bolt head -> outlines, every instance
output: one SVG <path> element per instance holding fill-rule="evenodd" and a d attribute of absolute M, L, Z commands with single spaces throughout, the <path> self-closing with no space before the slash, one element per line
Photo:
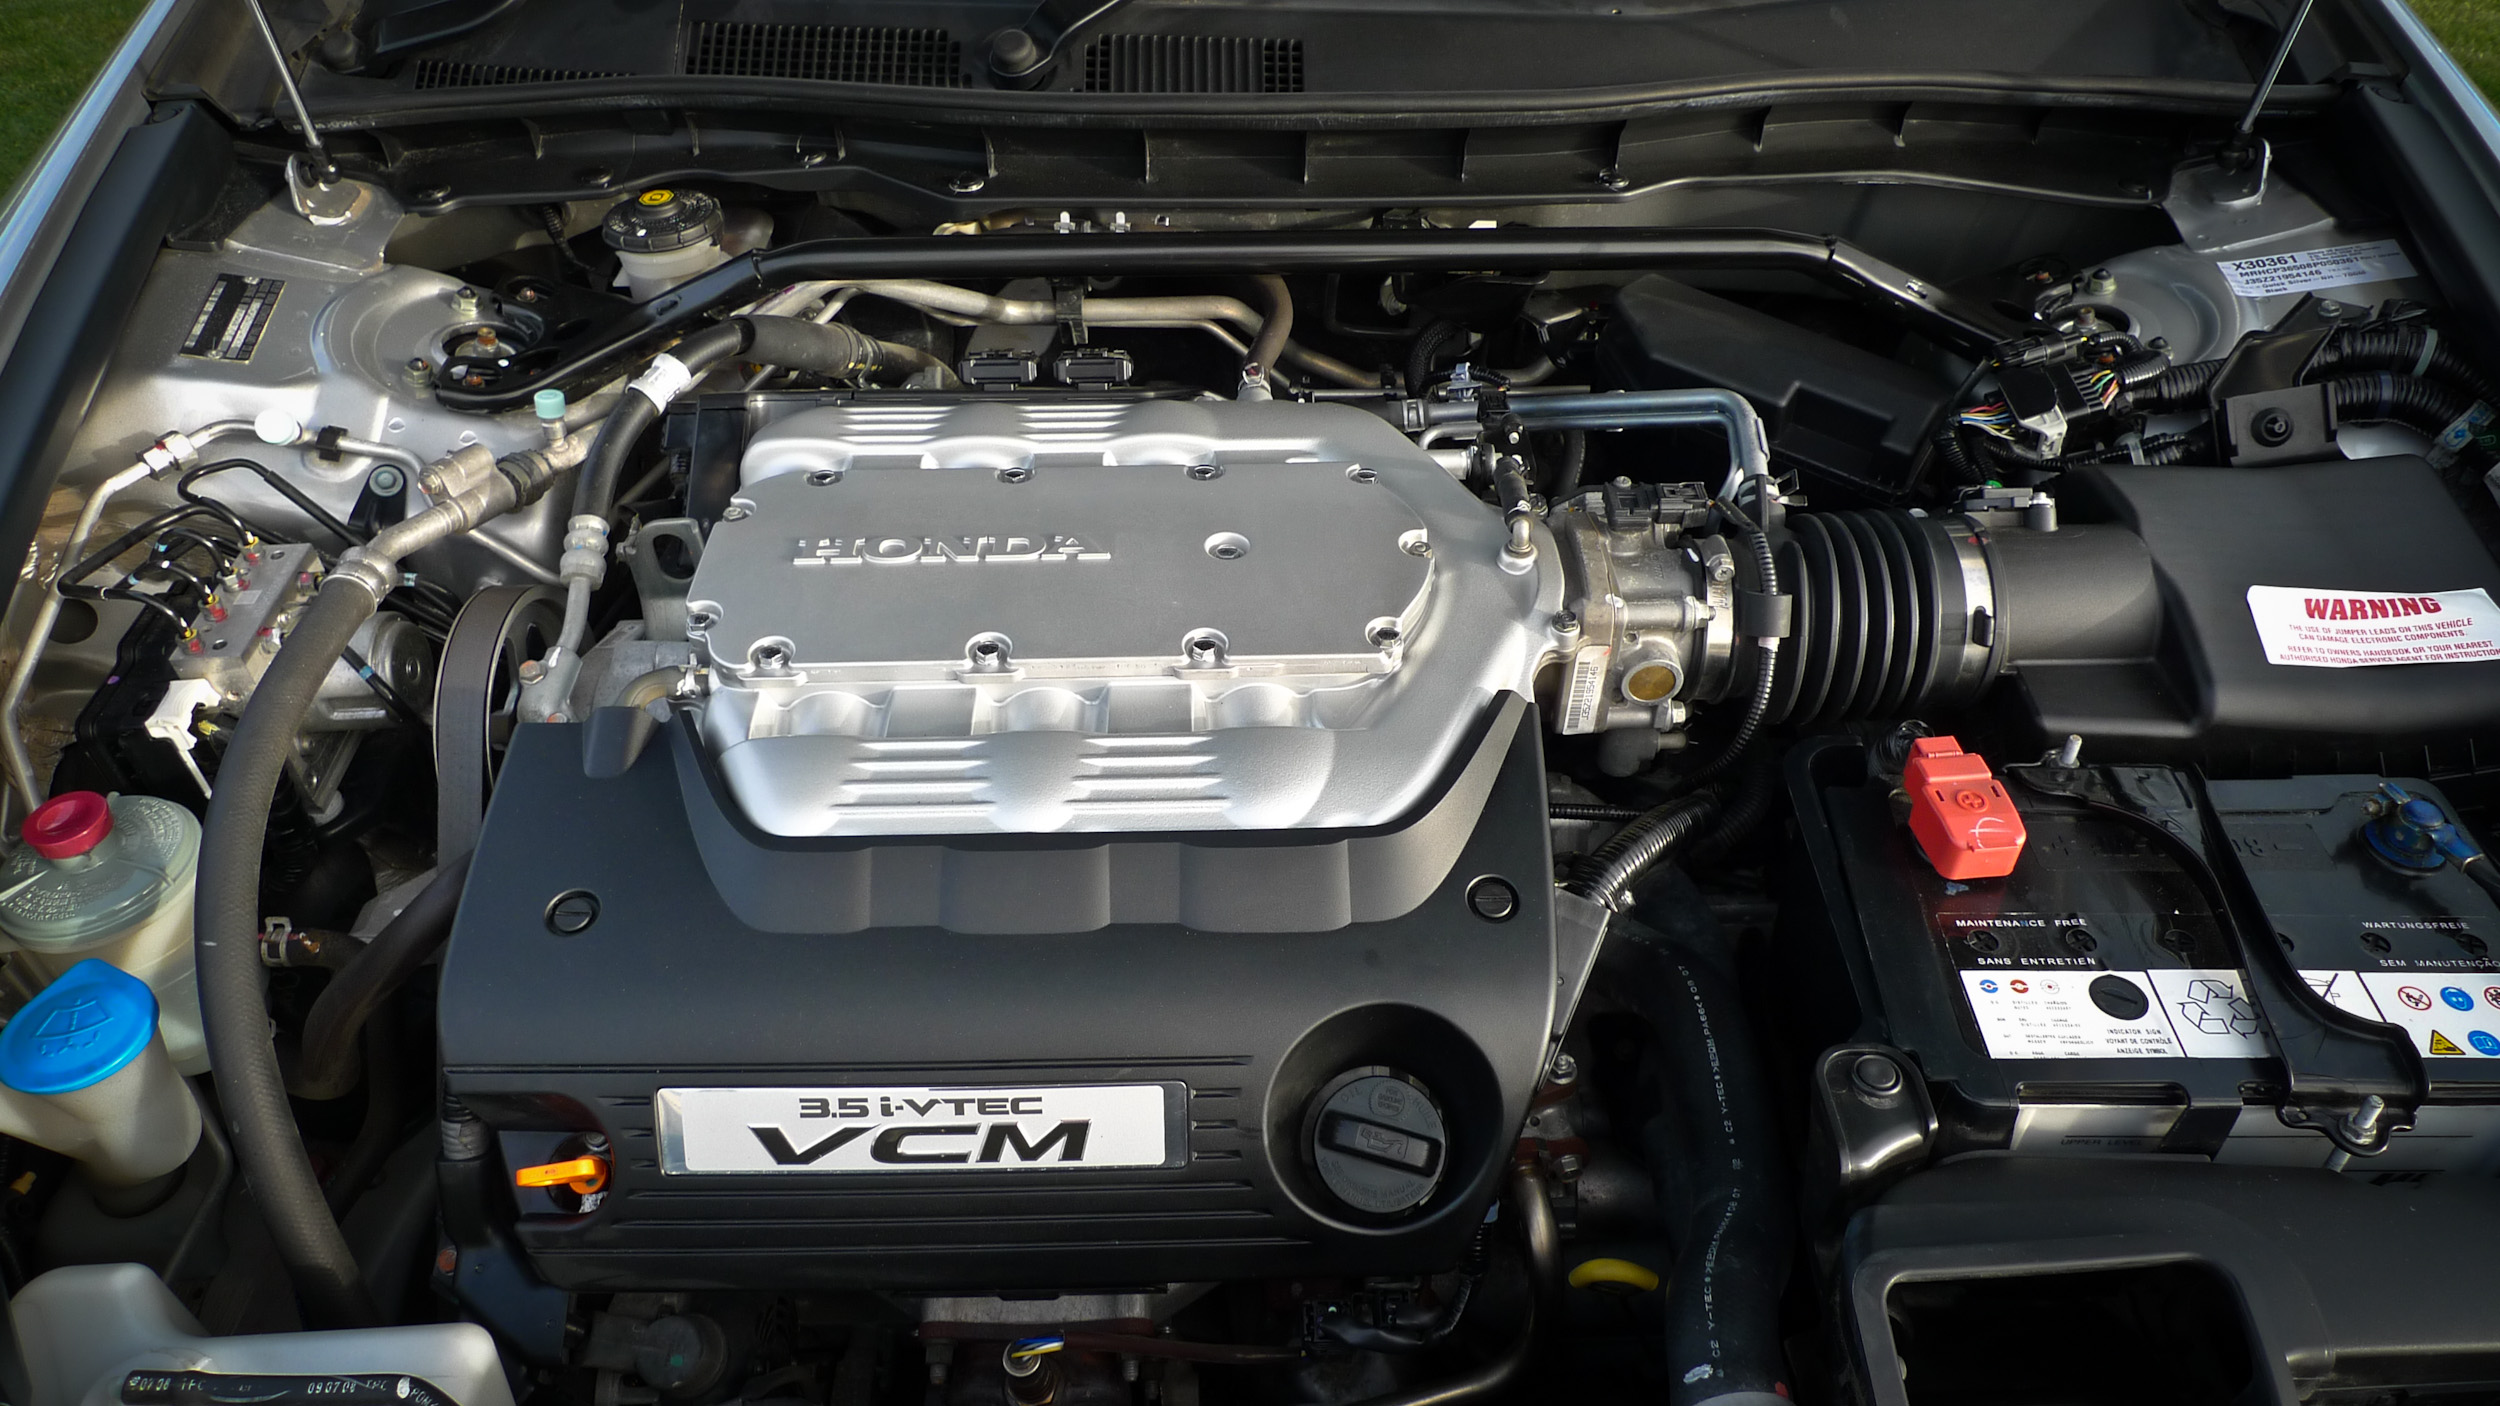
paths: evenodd
<path fill-rule="evenodd" d="M 1548 1073 L 1548 1081 L 1555 1084 L 1567 1084 L 1575 1082 L 1580 1074 L 1575 1057 L 1566 1052 L 1558 1052 L 1550 1063 Z"/>
<path fill-rule="evenodd" d="M 551 902 L 546 913 L 546 922 L 549 929 L 559 935 L 576 935 L 586 930 L 596 922 L 600 913 L 599 902 L 595 895 L 585 890 L 572 890 L 560 895 Z"/>
<path fill-rule="evenodd" d="M 986 185 L 986 176 L 974 173 L 962 173 L 949 180 L 949 190 L 959 194 L 971 194 L 980 192 Z"/>
<path fill-rule="evenodd" d="M 1862 1093 L 1875 1097 L 1887 1097 L 1900 1091 L 1905 1083 L 1902 1070 L 1895 1061 L 1884 1055 L 1870 1052 L 1862 1055 L 1852 1064 L 1850 1075 L 1852 1085 Z"/>
<path fill-rule="evenodd" d="M 724 521 L 740 521 L 745 519 L 750 515 L 750 511 L 746 506 L 733 503 L 723 510 L 722 517 Z"/>
<path fill-rule="evenodd" d="M 1517 890 L 1500 877 L 1488 876 L 1477 880 L 1467 890 L 1467 900 L 1471 911 L 1484 920 L 1491 922 L 1505 922 L 1518 914 L 1520 902 Z"/>

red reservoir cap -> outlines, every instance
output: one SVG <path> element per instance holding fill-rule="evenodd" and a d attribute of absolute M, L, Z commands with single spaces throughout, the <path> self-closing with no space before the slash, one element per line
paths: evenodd
<path fill-rule="evenodd" d="M 91 791 L 78 791 L 55 796 L 32 811 L 22 825 L 22 840 L 43 857 L 57 860 L 83 855 L 94 849 L 113 829 L 113 817 L 107 796 Z"/>
<path fill-rule="evenodd" d="M 1955 881 L 2004 877 L 2013 871 L 2028 834 L 2006 790 L 1980 756 L 1964 753 L 1954 737 L 1918 738 L 1903 773 L 1903 784 L 1911 799 L 1910 827 L 1923 853 L 1944 878 Z"/>

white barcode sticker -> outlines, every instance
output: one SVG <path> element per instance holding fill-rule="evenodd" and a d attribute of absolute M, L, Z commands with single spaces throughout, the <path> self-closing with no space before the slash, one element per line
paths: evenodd
<path fill-rule="evenodd" d="M 2500 607 L 2483 588 L 2425 593 L 2360 592 L 2258 585 L 2247 588 L 2248 605 L 2268 662 L 2280 666 L 2343 668 L 2500 660 Z"/>
<path fill-rule="evenodd" d="M 1611 660 L 1611 647 L 1589 643 L 1575 652 L 1563 692 L 1559 732 L 1563 735 L 1584 735 L 1596 731 L 1602 709 L 1603 692 Z"/>
<path fill-rule="evenodd" d="M 2415 276 L 2416 270 L 2399 244 L 2391 239 L 2343 246 L 2222 261 L 2218 264 L 2234 293 L 2246 298 L 2337 288 Z"/>

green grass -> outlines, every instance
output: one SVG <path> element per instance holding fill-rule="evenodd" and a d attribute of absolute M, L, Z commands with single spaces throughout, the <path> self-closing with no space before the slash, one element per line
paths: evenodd
<path fill-rule="evenodd" d="M 25 165 L 34 159 L 143 7 L 145 0 L 0 0 L 0 197 L 13 186 Z"/>
<path fill-rule="evenodd" d="M 2496 102 L 2500 102 L 2500 0 L 2409 0 L 2416 13 L 2437 35 L 2466 72 Z"/>

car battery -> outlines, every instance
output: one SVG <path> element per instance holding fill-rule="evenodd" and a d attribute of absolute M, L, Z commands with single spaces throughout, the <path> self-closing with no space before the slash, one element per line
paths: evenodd
<path fill-rule="evenodd" d="M 2026 785 L 2015 768 L 2004 785 L 2028 835 L 2020 859 L 2003 878 L 1946 879 L 1919 848 L 1897 772 L 1872 765 L 1873 749 L 1855 738 L 1804 744 L 1790 771 L 1807 880 L 1782 912 L 1775 992 L 1817 1049 L 1849 1041 L 1892 1045 L 1909 1055 L 1928 1085 L 1939 1155 L 1999 1148 L 2027 1154 L 2174 1153 L 2269 1165 L 2341 1165 L 2327 1138 L 2276 1117 L 2286 1075 L 2250 988 L 2237 936 L 2193 858 L 2143 819 Z M 2304 982 L 2327 1004 L 2404 1030 L 2428 1074 L 2430 1095 L 2412 1130 L 2352 1169 L 2376 1173 L 2500 1170 L 2500 908 L 2454 869 L 2410 877 L 2377 862 L 2359 840 L 2379 778 L 2321 776 L 2208 784 L 2206 795 L 2235 861 Z M 2136 785 L 2172 789 L 2185 810 L 2198 783 L 2180 772 L 2130 767 Z M 2407 789 L 2446 805 L 2431 787 L 2406 781 Z"/>

